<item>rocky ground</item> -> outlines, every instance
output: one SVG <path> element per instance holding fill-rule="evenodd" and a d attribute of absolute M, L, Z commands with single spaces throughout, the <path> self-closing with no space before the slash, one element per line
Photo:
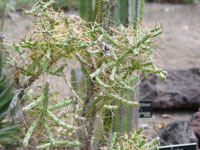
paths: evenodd
<path fill-rule="evenodd" d="M 157 53 L 156 60 L 159 66 L 165 69 L 171 69 L 175 70 L 182 69 L 184 70 L 192 68 L 200 68 L 200 27 L 199 29 L 200 23 L 200 4 L 181 5 L 161 4 L 154 3 L 145 5 L 144 12 L 144 23 L 148 26 L 161 25 L 163 28 L 163 34 L 157 41 L 159 42 L 157 46 Z M 164 126 L 168 123 L 179 120 L 189 120 L 195 111 L 182 111 L 172 110 L 170 111 L 164 111 L 154 112 L 153 117 L 149 119 L 139 119 L 139 126 L 148 128 L 149 126 L 155 130 L 150 130 L 150 132 L 155 132 L 151 134 L 157 134 L 156 130 Z"/>

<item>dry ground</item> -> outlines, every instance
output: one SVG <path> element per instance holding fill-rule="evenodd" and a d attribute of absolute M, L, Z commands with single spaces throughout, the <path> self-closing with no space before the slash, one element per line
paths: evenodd
<path fill-rule="evenodd" d="M 194 67 L 200 67 L 200 4 L 183 5 L 179 5 L 161 4 L 152 3 L 152 4 L 145 5 L 144 20 L 144 24 L 148 25 L 161 24 L 163 28 L 163 34 L 161 38 L 161 42 L 159 44 L 158 48 L 159 62 L 162 62 L 164 68 L 177 69 L 186 69 Z"/>
<path fill-rule="evenodd" d="M 158 42 L 157 51 L 158 56 L 156 58 L 157 62 L 162 68 L 177 69 L 186 69 L 196 67 L 200 68 L 200 4 L 182 5 L 160 4 L 153 3 L 151 4 L 145 5 L 144 12 L 144 23 L 148 26 L 152 26 L 156 24 L 160 24 L 163 28 L 163 35 L 156 41 Z M 167 123 L 172 122 L 178 120 L 189 120 L 194 112 L 178 112 L 174 111 L 172 112 L 154 112 L 153 118 L 149 119 L 139 119 L 139 123 L 141 127 L 159 128 L 163 126 Z M 169 114 L 168 118 L 166 115 L 162 116 L 164 114 Z"/>

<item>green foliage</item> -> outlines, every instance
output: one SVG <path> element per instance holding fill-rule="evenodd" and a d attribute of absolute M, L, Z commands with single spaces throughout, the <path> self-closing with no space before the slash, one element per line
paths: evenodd
<path fill-rule="evenodd" d="M 19 125 L 17 125 L 7 122 L 5 118 L 6 118 L 7 112 L 11 102 L 14 96 L 13 89 L 13 84 L 9 84 L 9 83 L 8 79 L 4 76 L 2 75 L 3 63 L 3 40 L 1 36 L 0 39 L 0 145 L 7 145 L 11 146 L 18 145 L 19 143 L 19 139 L 15 136 L 20 133 L 19 129 Z"/>
<path fill-rule="evenodd" d="M 1 78 L 0 83 L 0 87 L 1 93 L 0 97 L 1 99 L 0 103 L 1 101 L 0 106 L 0 120 L 1 122 L 4 118 L 5 120 L 6 113 L 8 109 L 10 103 L 13 97 L 13 95 L 12 91 L 13 87 L 12 85 L 8 85 L 7 82 L 8 82 L 5 78 Z"/>

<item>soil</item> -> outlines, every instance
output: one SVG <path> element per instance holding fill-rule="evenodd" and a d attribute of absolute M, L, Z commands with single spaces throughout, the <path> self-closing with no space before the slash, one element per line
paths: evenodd
<path fill-rule="evenodd" d="M 156 60 L 159 66 L 163 68 L 176 69 L 186 69 L 196 67 L 200 67 L 200 3 L 198 4 L 183 5 L 173 4 L 174 5 L 168 4 L 149 3 L 145 5 L 144 14 L 144 24 L 149 27 L 153 27 L 156 25 L 161 25 L 163 28 L 163 34 L 157 40 L 157 53 Z M 31 30 L 31 18 L 17 13 L 10 13 L 10 17 L 6 19 L 5 24 L 5 29 L 6 43 L 11 43 L 17 41 L 24 35 Z M 153 117 L 148 119 L 139 119 L 139 127 L 146 128 L 146 132 L 150 129 L 149 135 L 150 133 L 155 131 L 154 135 L 158 129 L 166 125 L 167 123 L 178 120 L 189 120 L 194 112 L 179 112 L 154 112 Z M 73 12 L 69 14 L 77 14 L 77 12 Z"/>
<path fill-rule="evenodd" d="M 159 43 L 157 52 L 159 56 L 157 60 L 163 64 L 162 67 L 172 69 L 186 69 L 196 67 L 200 67 L 200 10 L 200 3 L 196 4 L 182 5 L 172 4 L 174 5 L 168 4 L 159 4 L 154 3 L 145 5 L 144 12 L 144 23 L 148 26 L 152 26 L 156 24 L 158 25 L 160 24 L 163 28 L 163 33 L 160 39 L 161 39 Z"/>

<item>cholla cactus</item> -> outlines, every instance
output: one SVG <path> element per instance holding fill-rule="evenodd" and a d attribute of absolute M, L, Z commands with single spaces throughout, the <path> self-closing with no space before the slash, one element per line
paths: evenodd
<path fill-rule="evenodd" d="M 28 130 L 23 143 L 27 147 L 30 137 L 45 132 L 48 138 L 44 137 L 40 140 L 48 140 L 45 144 L 37 147 L 43 149 L 51 146 L 70 145 L 66 138 L 72 141 L 71 146 L 78 146 L 82 145 L 81 149 L 92 149 L 92 143 L 94 136 L 94 128 L 97 114 L 107 109 L 111 110 L 116 109 L 121 105 L 130 106 L 138 106 L 137 102 L 130 101 L 130 96 L 135 86 L 142 76 L 148 73 L 156 73 L 163 77 L 166 73 L 162 70 L 157 68 L 153 60 L 153 56 L 154 52 L 153 47 L 154 43 L 152 39 L 162 33 L 160 27 L 150 30 L 138 25 L 137 29 L 132 25 L 125 27 L 122 25 L 118 27 L 111 27 L 104 29 L 102 24 L 95 22 L 86 22 L 77 16 L 67 16 L 62 12 L 55 12 L 50 6 L 52 2 L 44 3 L 40 1 L 32 10 L 27 13 L 36 17 L 34 22 L 35 26 L 34 30 L 25 38 L 18 43 L 13 44 L 19 55 L 9 60 L 11 65 L 16 68 L 18 75 L 17 81 L 24 80 L 18 83 L 17 87 L 22 88 L 26 91 L 26 88 L 32 85 L 32 83 L 42 75 L 52 75 L 62 77 L 67 86 L 70 88 L 72 95 L 67 101 L 57 101 L 56 106 L 48 95 L 48 84 L 45 85 L 44 94 L 38 99 L 28 99 L 32 100 L 23 108 L 24 112 L 28 112 L 37 119 L 32 123 L 28 123 Z M 66 63 L 56 66 L 56 62 L 62 58 L 75 59 L 80 62 L 87 76 L 92 81 L 84 97 L 80 96 L 70 83 L 63 72 L 66 65 L 71 65 Z M 67 137 L 58 137 L 54 139 L 49 128 L 50 124 L 46 119 L 49 119 L 59 126 L 63 127 L 67 130 L 65 136 Z M 75 100 L 76 109 L 67 112 L 64 118 L 57 119 L 58 114 L 50 111 L 55 107 L 60 108 L 67 105 L 71 106 L 69 101 L 71 101 Z M 42 123 L 45 130 L 38 132 L 36 127 Z M 62 119 L 66 120 L 70 118 L 71 123 L 67 125 Z M 27 55 L 24 61 L 21 56 L 25 53 Z M 55 133 L 56 135 L 61 134 Z"/>
<path fill-rule="evenodd" d="M 142 130 L 137 131 L 133 130 L 133 132 L 128 134 L 124 134 L 123 136 L 119 136 L 116 132 L 112 135 L 112 139 L 110 144 L 109 146 L 109 150 L 131 150 L 135 149 L 144 150 L 158 150 L 159 139 L 158 137 L 152 140 L 147 140 L 145 136 L 141 135 L 141 132 Z"/>

